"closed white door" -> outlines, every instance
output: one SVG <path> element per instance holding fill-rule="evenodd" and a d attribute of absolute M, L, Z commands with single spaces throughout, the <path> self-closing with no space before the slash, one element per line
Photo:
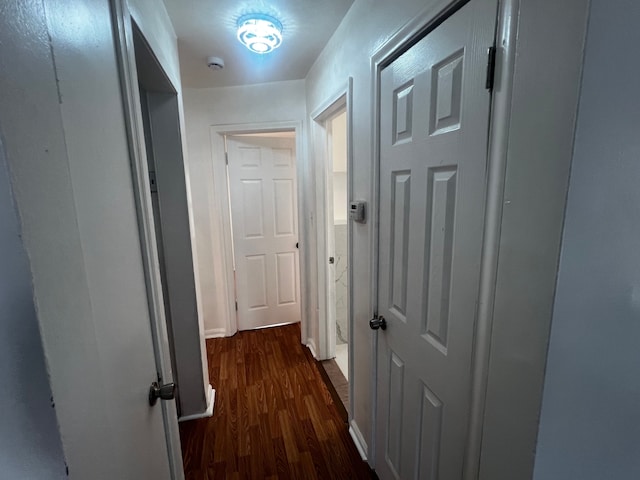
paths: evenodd
<path fill-rule="evenodd" d="M 485 89 L 487 50 L 493 43 L 497 9 L 497 0 L 472 0 L 381 72 L 379 276 L 378 311 L 387 321 L 387 330 L 379 330 L 376 469 L 380 478 L 460 480 L 462 476 L 470 406 L 472 359 L 480 271 L 487 164 L 487 144 L 490 108 L 490 92 Z"/>
<path fill-rule="evenodd" d="M 227 137 L 230 194 L 236 278 L 237 314 L 239 331 L 300 321 L 300 291 L 299 284 L 296 168 L 295 139 L 257 136 Z"/>

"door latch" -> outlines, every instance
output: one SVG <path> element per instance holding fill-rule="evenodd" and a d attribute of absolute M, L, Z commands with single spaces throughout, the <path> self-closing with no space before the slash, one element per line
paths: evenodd
<path fill-rule="evenodd" d="M 163 400 L 171 400 L 175 398 L 175 392 L 176 388 L 175 383 L 171 383 L 165 384 L 161 386 L 157 382 L 153 382 L 150 387 L 149 392 L 149 405 L 154 406 L 159 398 Z"/>
<path fill-rule="evenodd" d="M 335 262 L 335 258 L 332 256 L 330 256 L 329 259 L 329 264 L 334 264 Z"/>

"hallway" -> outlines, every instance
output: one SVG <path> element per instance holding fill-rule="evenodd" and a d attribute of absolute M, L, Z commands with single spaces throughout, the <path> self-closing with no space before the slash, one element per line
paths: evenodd
<path fill-rule="evenodd" d="M 241 332 L 232 337 L 206 340 L 210 382 L 216 390 L 214 417 L 181 423 L 180 429 L 186 480 L 223 479 L 289 479 L 356 479 L 374 478 L 365 462 L 361 460 L 344 423 L 318 370 L 319 366 L 307 349 L 300 344 L 300 325 L 295 324 L 279 327 Z"/>

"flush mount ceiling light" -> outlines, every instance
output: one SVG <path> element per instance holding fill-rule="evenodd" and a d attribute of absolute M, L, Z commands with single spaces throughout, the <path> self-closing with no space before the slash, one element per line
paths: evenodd
<path fill-rule="evenodd" d="M 252 14 L 243 16 L 238 20 L 237 29 L 237 39 L 251 51 L 260 54 L 265 54 L 270 52 L 279 47 L 282 41 L 282 25 L 277 19 L 263 14 Z"/>

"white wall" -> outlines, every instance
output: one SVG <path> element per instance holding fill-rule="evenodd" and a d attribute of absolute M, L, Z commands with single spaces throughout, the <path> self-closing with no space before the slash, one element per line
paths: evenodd
<path fill-rule="evenodd" d="M 229 315 L 236 313 L 227 311 L 226 290 L 226 277 L 221 265 L 221 260 L 224 256 L 221 209 L 227 207 L 227 199 L 219 199 L 214 189 L 212 164 L 213 158 L 210 127 L 228 124 L 240 124 L 291 121 L 304 122 L 306 115 L 304 80 L 246 86 L 203 89 L 184 89 L 184 98 L 189 170 L 199 274 L 202 293 L 204 325 L 205 331 L 210 337 L 231 334 L 226 327 Z M 304 152 L 298 152 L 299 168 L 305 169 Z"/>
<path fill-rule="evenodd" d="M 347 172 L 347 115 L 346 110 L 330 120 L 331 126 L 330 125 L 332 148 L 332 162 L 333 172 Z"/>
<path fill-rule="evenodd" d="M 65 463 L 49 381 L 34 304 L 30 269 L 26 253 L 23 246 L 20 227 L 13 199 L 3 145 L 0 143 L 0 231 L 0 248 L 2 259 L 0 270 L 0 384 L 5 389 L 0 397 L 0 476 L 8 478 L 66 479 Z"/>
<path fill-rule="evenodd" d="M 109 3 L 98 0 L 89 1 L 50 0 L 5 2 L 0 20 L 1 54 L 0 125 L 23 231 L 23 239 L 32 270 L 34 295 L 61 436 L 71 478 L 169 478 L 169 469 L 161 408 L 149 409 L 146 397 L 150 383 L 156 376 L 148 308 L 117 63 Z"/>
<path fill-rule="evenodd" d="M 346 224 L 347 218 L 347 195 L 348 191 L 347 184 L 347 133 L 346 112 L 344 112 L 330 120 L 331 142 L 331 156 L 333 171 L 333 202 L 334 224 L 339 225 Z"/>
<path fill-rule="evenodd" d="M 640 4 L 631 0 L 615 2 L 592 0 L 583 77 L 555 306 L 552 326 L 536 460 L 535 479 L 578 479 L 587 480 L 640 478 L 640 187 L 640 93 L 638 86 L 640 67 L 637 57 L 629 56 L 628 48 L 640 44 Z"/>
<path fill-rule="evenodd" d="M 307 110 L 311 112 L 315 111 L 347 83 L 349 76 L 353 77 L 353 166 L 352 177 L 354 199 L 369 199 L 371 192 L 371 125 L 372 105 L 370 67 L 370 57 L 398 29 L 410 20 L 430 3 L 422 0 L 403 0 L 391 2 L 372 2 L 364 0 L 356 0 L 344 19 L 311 69 L 306 80 L 306 91 Z M 371 240 L 372 222 L 365 224 L 353 224 L 353 244 L 357 245 L 352 258 L 354 281 L 352 286 L 353 296 L 354 327 L 353 331 L 354 375 L 349 381 L 353 383 L 354 403 L 353 419 L 367 443 L 371 444 L 372 426 L 371 422 L 372 410 L 371 374 L 372 370 L 372 335 L 368 325 L 371 304 L 370 291 Z"/>
<path fill-rule="evenodd" d="M 347 215 L 348 211 L 347 204 L 348 200 L 347 177 L 347 172 L 333 172 L 333 203 L 334 225 L 345 225 L 347 222 Z"/>
<path fill-rule="evenodd" d="M 20 212 L 25 247 L 28 253 L 32 271 L 37 313 L 50 372 L 52 388 L 66 455 L 71 471 L 81 471 L 92 462 L 97 471 L 117 473 L 114 467 L 105 466 L 100 457 L 117 457 L 113 443 L 104 427 L 109 423 L 102 382 L 96 382 L 96 372 L 100 372 L 99 349 L 93 322 L 93 316 L 70 175 L 60 106 L 46 17 L 42 2 L 16 2 L 8 5 L 2 16 L 2 52 L 3 70 L 0 103 L 0 122 L 17 204 Z M 88 32 L 78 27 L 74 32 L 79 40 Z M 98 36 L 97 25 L 93 35 Z M 74 25 L 80 23 L 76 17 Z"/>
<path fill-rule="evenodd" d="M 175 32 L 163 2 L 156 0 L 128 0 L 128 4 L 131 15 L 143 34 L 168 77 L 179 93 L 182 89 L 181 84 L 177 39 Z"/>

